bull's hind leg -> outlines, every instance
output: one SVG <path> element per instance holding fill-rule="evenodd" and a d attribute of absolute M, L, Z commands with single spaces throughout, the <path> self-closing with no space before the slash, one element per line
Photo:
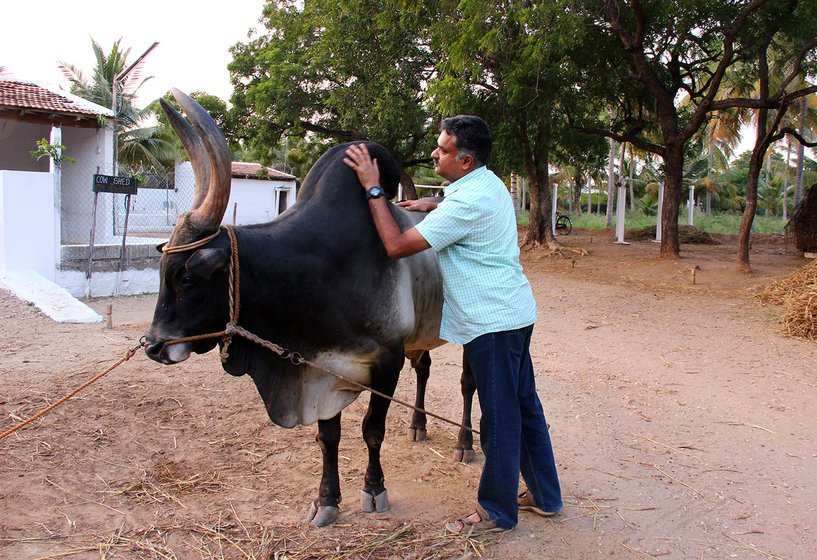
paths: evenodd
<path fill-rule="evenodd" d="M 471 421 L 473 398 L 476 391 L 476 386 L 472 371 L 463 352 L 462 360 L 461 391 L 463 398 L 463 402 L 462 425 L 471 428 L 473 423 Z M 454 456 L 455 461 L 466 463 L 470 463 L 474 460 L 473 439 L 473 432 L 465 428 L 460 428 L 457 443 L 455 447 Z"/>
<path fill-rule="evenodd" d="M 415 409 L 412 416 L 412 421 L 409 430 L 409 441 L 424 441 L 427 436 L 426 425 L 427 427 L 427 418 L 425 413 L 421 412 L 416 409 L 425 410 L 425 395 L 430 374 L 431 359 L 429 351 L 418 351 L 407 354 L 412 367 L 416 373 L 416 384 Z"/>
<path fill-rule="evenodd" d="M 330 420 L 318 420 L 318 433 L 316 439 L 322 451 L 323 469 L 319 490 L 319 496 L 312 503 L 307 518 L 313 526 L 322 527 L 332 524 L 338 518 L 341 499 L 338 464 L 338 453 L 341 430 L 341 414 L 339 413 Z"/>
<path fill-rule="evenodd" d="M 369 402 L 369 406 L 362 425 L 363 436 L 368 450 L 368 464 L 365 476 L 364 488 L 361 499 L 361 508 L 366 513 L 386 511 L 389 507 L 388 496 L 386 491 L 380 457 L 381 447 L 384 438 L 386 417 L 391 400 L 372 394 Z M 394 393 L 403 359 L 401 354 L 391 365 L 377 368 L 373 371 L 371 388 L 390 396 Z"/>

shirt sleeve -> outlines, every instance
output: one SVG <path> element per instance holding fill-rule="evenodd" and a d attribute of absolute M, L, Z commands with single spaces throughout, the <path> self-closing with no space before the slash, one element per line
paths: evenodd
<path fill-rule="evenodd" d="M 446 197 L 424 220 L 414 227 L 436 252 L 460 240 L 470 232 L 475 215 L 474 207 L 465 201 L 454 197 Z"/>

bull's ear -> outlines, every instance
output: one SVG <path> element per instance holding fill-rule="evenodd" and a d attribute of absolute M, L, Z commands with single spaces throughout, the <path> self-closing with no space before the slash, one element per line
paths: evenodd
<path fill-rule="evenodd" d="M 191 274 L 208 280 L 216 271 L 225 269 L 229 262 L 229 255 L 227 251 L 215 248 L 207 248 L 196 251 L 186 262 L 185 267 Z"/>

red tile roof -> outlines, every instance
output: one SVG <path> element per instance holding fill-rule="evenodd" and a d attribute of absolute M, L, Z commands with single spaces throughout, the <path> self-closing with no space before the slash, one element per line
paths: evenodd
<path fill-rule="evenodd" d="M 258 163 L 236 162 L 232 162 L 232 177 L 265 180 L 271 180 L 294 181 L 295 177 L 289 174 L 281 172 L 271 168 L 265 167 Z"/>
<path fill-rule="evenodd" d="M 112 117 L 112 111 L 96 104 L 68 93 L 58 91 L 47 86 L 31 82 L 0 77 L 0 109 L 20 111 L 27 113 L 44 113 L 75 116 L 96 116 Z"/>

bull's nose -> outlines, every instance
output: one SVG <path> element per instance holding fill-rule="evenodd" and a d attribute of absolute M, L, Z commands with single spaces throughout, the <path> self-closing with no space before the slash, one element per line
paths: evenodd
<path fill-rule="evenodd" d="M 163 355 L 164 344 L 160 342 L 153 342 L 147 341 L 145 347 L 145 352 L 148 357 L 153 360 L 159 362 L 165 362 Z"/>

